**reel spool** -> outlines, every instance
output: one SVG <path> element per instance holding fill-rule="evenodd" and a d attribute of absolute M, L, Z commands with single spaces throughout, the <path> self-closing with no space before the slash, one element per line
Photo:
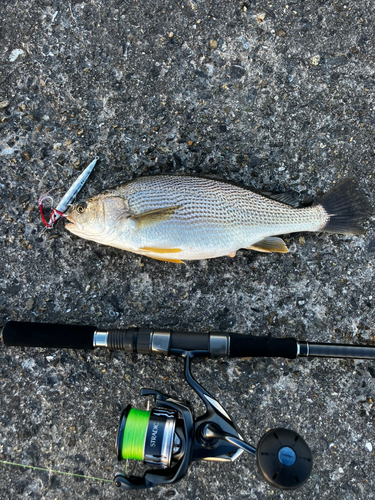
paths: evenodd
<path fill-rule="evenodd" d="M 141 396 L 155 396 L 155 408 L 150 411 L 140 410 L 128 405 L 122 413 L 116 439 L 116 449 L 119 460 L 136 459 L 154 468 L 145 472 L 143 476 L 129 476 L 119 473 L 114 478 L 115 485 L 122 489 L 132 489 L 149 488 L 158 485 L 175 483 L 186 474 L 190 463 L 197 460 L 234 461 L 245 451 L 254 456 L 260 473 L 265 480 L 274 487 L 282 489 L 294 489 L 303 485 L 310 475 L 312 468 L 312 456 L 308 446 L 301 436 L 291 430 L 281 428 L 269 431 L 261 438 L 257 449 L 244 441 L 235 423 L 219 402 L 214 399 L 193 377 L 190 370 L 191 361 L 196 355 L 201 355 L 202 351 L 184 351 L 179 354 L 185 357 L 185 378 L 189 384 L 201 398 L 206 407 L 206 412 L 196 419 L 189 403 L 176 400 L 155 390 L 142 389 Z"/>
<path fill-rule="evenodd" d="M 172 456 L 175 462 L 181 458 L 181 451 L 183 435 L 180 437 L 176 429 L 177 413 L 168 410 L 156 408 L 150 411 L 138 410 L 128 405 L 121 415 L 119 428 L 117 433 L 116 448 L 119 460 L 132 459 L 143 461 L 144 464 L 151 465 L 158 468 L 167 468 L 171 466 Z"/>

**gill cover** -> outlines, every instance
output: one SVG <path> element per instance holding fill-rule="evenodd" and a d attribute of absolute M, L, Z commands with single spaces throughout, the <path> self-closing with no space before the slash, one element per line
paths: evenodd
<path fill-rule="evenodd" d="M 113 231 L 120 219 L 127 218 L 131 215 L 126 200 L 119 196 L 114 196 L 110 193 L 106 193 L 94 197 L 73 206 L 69 211 L 67 215 L 67 220 L 72 223 L 66 225 L 66 229 L 75 234 L 84 238 L 91 236 L 98 236 L 107 234 Z"/>

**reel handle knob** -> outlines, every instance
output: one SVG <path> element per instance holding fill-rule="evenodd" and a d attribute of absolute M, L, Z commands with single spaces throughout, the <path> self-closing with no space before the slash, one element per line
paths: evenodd
<path fill-rule="evenodd" d="M 281 489 L 288 489 L 290 490 L 298 488 L 304 484 L 310 476 L 313 464 L 311 452 L 307 444 L 301 436 L 292 430 L 282 428 L 278 428 L 269 431 L 262 437 L 257 448 L 256 459 L 260 473 L 265 480 L 274 487 Z"/>

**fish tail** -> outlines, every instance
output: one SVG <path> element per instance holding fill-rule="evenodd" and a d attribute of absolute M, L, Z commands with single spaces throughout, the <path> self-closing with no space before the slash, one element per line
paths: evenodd
<path fill-rule="evenodd" d="M 364 230 L 363 225 L 366 220 L 372 213 L 371 207 L 364 194 L 358 190 L 355 180 L 350 178 L 343 180 L 336 185 L 319 200 L 315 204 L 322 206 L 327 214 L 328 220 L 325 225 L 321 230 L 325 232 L 344 234 L 363 234 Z"/>

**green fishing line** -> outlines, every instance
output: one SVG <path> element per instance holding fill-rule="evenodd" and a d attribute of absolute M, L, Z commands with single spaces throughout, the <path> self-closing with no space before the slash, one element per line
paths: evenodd
<path fill-rule="evenodd" d="M 127 416 L 123 437 L 121 449 L 121 453 L 122 459 L 133 459 L 142 461 L 144 458 L 144 447 L 148 425 L 151 412 L 134 408 L 131 408 Z"/>
<path fill-rule="evenodd" d="M 113 481 L 96 477 L 77 474 L 60 471 L 40 467 L 32 466 L 21 464 L 14 462 L 12 462 L 0 460 L 0 463 L 7 465 L 15 466 L 36 470 L 50 472 L 48 473 L 60 474 L 69 476 L 78 477 L 89 479 L 112 483 Z"/>

